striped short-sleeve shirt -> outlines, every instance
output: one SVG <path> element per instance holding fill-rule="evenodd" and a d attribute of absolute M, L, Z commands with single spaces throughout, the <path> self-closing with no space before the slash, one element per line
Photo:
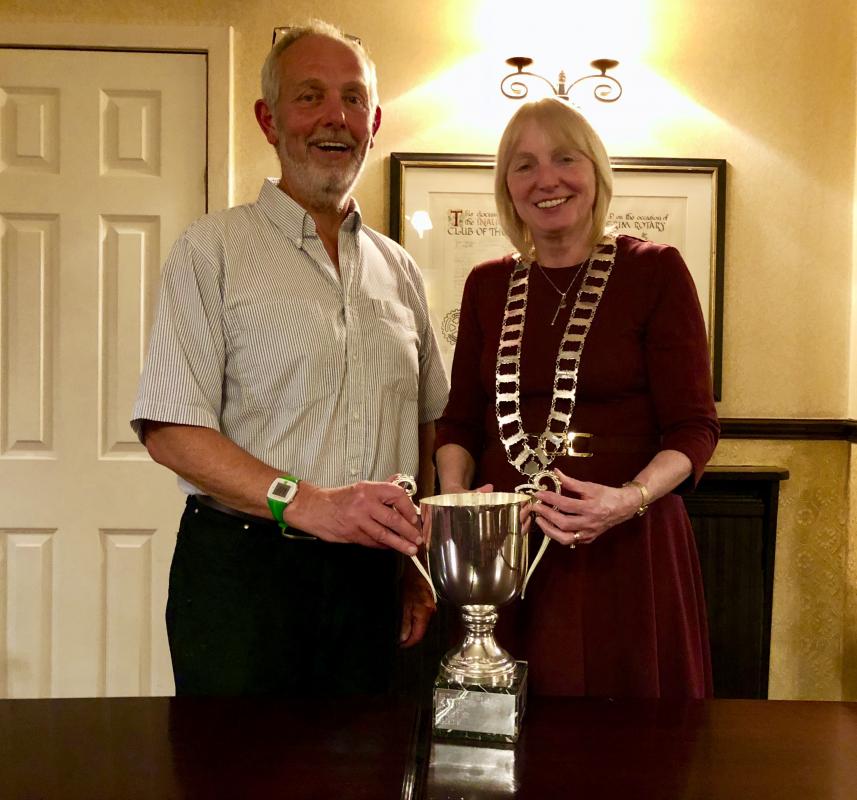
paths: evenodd
<path fill-rule="evenodd" d="M 214 428 L 263 462 L 323 486 L 347 485 L 361 479 L 383 480 L 395 472 L 415 473 L 418 465 L 418 425 L 439 418 L 446 401 L 448 385 L 430 321 L 421 273 L 409 255 L 395 242 L 363 225 L 356 203 L 339 232 L 339 273 L 326 253 L 311 216 L 271 181 L 265 181 L 256 202 L 204 217 L 191 225 L 175 244 L 164 268 L 156 317 L 131 423 L 139 436 L 143 419 Z"/>

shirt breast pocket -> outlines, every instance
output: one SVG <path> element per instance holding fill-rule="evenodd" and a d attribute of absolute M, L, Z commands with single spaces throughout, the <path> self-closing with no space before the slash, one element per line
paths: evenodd
<path fill-rule="evenodd" d="M 377 361 L 376 366 L 384 382 L 394 391 L 410 399 L 415 399 L 418 395 L 419 377 L 419 337 L 413 311 L 400 303 L 390 300 L 372 299 L 372 307 L 374 318 L 372 341 L 370 351 Z"/>

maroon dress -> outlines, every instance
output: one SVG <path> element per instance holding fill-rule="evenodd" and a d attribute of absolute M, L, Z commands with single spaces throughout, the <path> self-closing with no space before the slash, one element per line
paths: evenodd
<path fill-rule="evenodd" d="M 602 534 L 594 543 L 571 549 L 552 541 L 529 583 L 526 596 L 501 610 L 496 639 L 517 658 L 529 660 L 530 691 L 536 694 L 635 697 L 702 697 L 711 695 L 711 671 L 703 588 L 692 529 L 680 495 L 671 493 L 651 504 L 648 513 L 620 524 Z M 679 489 L 692 487 L 699 478 L 718 440 L 719 427 L 713 401 L 706 333 L 693 281 L 676 249 L 620 235 L 614 266 L 583 349 L 571 431 L 591 433 L 592 458 L 561 456 L 552 464 L 576 479 L 616 486 L 634 478 L 660 449 L 674 449 L 687 455 L 694 473 Z M 499 437 L 494 405 L 496 357 L 512 261 L 512 257 L 477 265 L 469 276 L 464 289 L 449 403 L 437 427 L 436 447 L 455 442 L 469 451 L 477 464 L 475 485 L 492 482 L 496 490 L 510 490 L 525 480 L 509 463 Z M 524 431 L 539 434 L 545 429 L 550 408 L 556 357 L 580 279 L 578 275 L 566 309 L 550 324 L 560 296 L 535 265 L 530 271 L 528 303 L 521 355 L 520 402 Z M 563 290 L 574 275 L 574 268 L 555 268 L 547 274 Z M 532 557 L 542 534 L 536 533 L 530 544 Z"/>

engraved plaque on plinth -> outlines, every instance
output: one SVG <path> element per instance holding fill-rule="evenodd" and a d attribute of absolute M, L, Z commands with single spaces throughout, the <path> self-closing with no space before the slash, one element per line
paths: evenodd
<path fill-rule="evenodd" d="M 486 742 L 514 743 L 519 736 L 526 703 L 527 662 L 518 660 L 512 680 L 506 686 L 472 685 L 439 676 L 434 685 L 433 702 L 433 731 L 436 736 L 447 738 L 460 738 Z"/>

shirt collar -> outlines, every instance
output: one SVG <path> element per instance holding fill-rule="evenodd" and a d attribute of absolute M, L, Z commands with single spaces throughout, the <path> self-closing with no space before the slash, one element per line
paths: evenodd
<path fill-rule="evenodd" d="M 276 226 L 282 230 L 294 243 L 300 249 L 306 238 L 317 238 L 317 233 L 315 223 L 309 212 L 290 196 L 279 188 L 277 178 L 267 178 L 263 183 L 258 197 L 257 204 Z M 349 202 L 349 211 L 342 225 L 342 230 L 355 234 L 359 233 L 362 226 L 362 215 L 355 199 L 351 198 Z"/>

